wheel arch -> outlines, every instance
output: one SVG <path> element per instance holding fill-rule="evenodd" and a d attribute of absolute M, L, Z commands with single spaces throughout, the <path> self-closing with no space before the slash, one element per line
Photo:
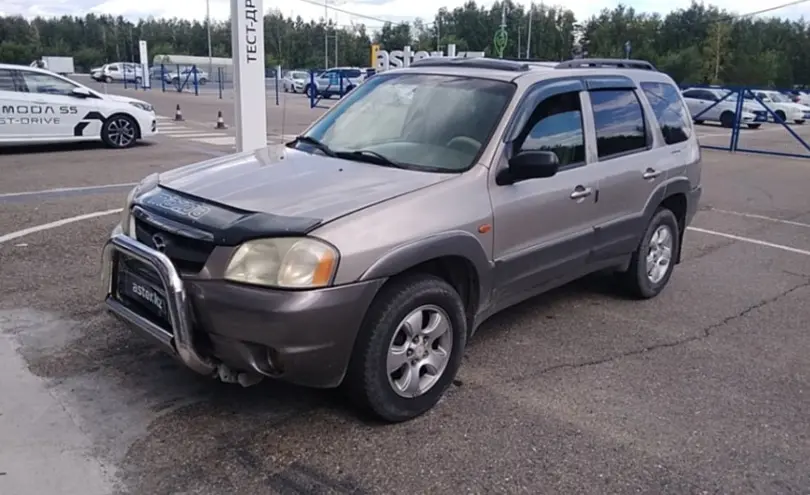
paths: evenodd
<path fill-rule="evenodd" d="M 445 280 L 457 290 L 465 305 L 468 321 L 468 332 L 472 333 L 474 320 L 479 308 L 488 304 L 491 290 L 493 267 L 483 247 L 477 238 L 465 231 L 453 231 L 427 237 L 395 248 L 378 259 L 359 277 L 360 281 L 384 278 L 388 279 L 387 284 L 401 275 L 417 272 L 435 275 Z"/>
<path fill-rule="evenodd" d="M 681 259 L 682 245 L 684 238 L 688 208 L 688 194 L 691 189 L 691 184 L 687 178 L 679 178 L 662 184 L 653 193 L 645 208 L 644 218 L 645 222 L 644 225 L 648 224 L 657 210 L 661 207 L 667 208 L 674 213 L 678 222 L 679 234 L 677 254 L 675 259 L 676 263 L 680 263 Z"/>

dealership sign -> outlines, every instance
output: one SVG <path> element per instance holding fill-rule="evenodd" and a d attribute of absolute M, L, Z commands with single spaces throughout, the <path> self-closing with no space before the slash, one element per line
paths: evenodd
<path fill-rule="evenodd" d="M 372 45 L 371 58 L 372 66 L 378 73 L 386 70 L 407 67 L 414 61 L 434 57 L 444 57 L 444 51 L 419 51 L 413 52 L 409 45 L 400 50 L 394 50 L 389 52 L 384 50 L 379 50 L 379 45 Z M 447 57 L 462 57 L 471 58 L 484 56 L 484 52 L 456 52 L 456 48 L 454 44 L 449 44 L 447 48 Z"/>

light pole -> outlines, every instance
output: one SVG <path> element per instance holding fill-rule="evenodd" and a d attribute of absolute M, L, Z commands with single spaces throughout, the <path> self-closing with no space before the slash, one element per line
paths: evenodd
<path fill-rule="evenodd" d="M 206 14 L 207 36 L 208 49 L 209 67 L 208 76 L 209 78 L 213 76 L 212 51 L 211 25 L 210 14 L 210 0 L 206 0 Z"/>

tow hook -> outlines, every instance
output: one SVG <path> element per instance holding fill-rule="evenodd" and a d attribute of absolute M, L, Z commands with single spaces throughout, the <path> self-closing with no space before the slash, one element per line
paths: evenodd
<path fill-rule="evenodd" d="M 237 383 L 244 387 L 249 387 L 257 384 L 262 381 L 264 377 L 262 375 L 255 373 L 248 373 L 236 371 L 223 364 L 219 364 L 217 367 L 217 378 L 224 383 Z"/>

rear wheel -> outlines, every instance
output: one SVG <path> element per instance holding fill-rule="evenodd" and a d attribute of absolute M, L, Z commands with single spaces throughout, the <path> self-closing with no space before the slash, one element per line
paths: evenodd
<path fill-rule="evenodd" d="M 104 82 L 108 83 L 112 83 L 113 81 L 112 77 L 110 76 L 105 76 L 104 78 Z"/>
<path fill-rule="evenodd" d="M 112 116 L 105 121 L 102 127 L 101 138 L 105 145 L 111 148 L 121 149 L 130 147 L 134 145 L 137 139 L 137 124 L 133 118 L 127 115 L 122 114 L 118 114 Z"/>
<path fill-rule="evenodd" d="M 775 113 L 779 120 L 778 121 L 784 122 L 786 119 L 786 114 L 781 110 L 777 110 Z"/>
<path fill-rule="evenodd" d="M 733 127 L 734 122 L 735 118 L 735 113 L 728 111 L 721 113 L 720 119 L 721 125 L 728 128 Z"/>
<path fill-rule="evenodd" d="M 757 129 L 762 125 L 760 124 L 747 124 L 747 127 L 750 129 Z"/>
<path fill-rule="evenodd" d="M 467 326 L 463 302 L 453 287 L 439 277 L 423 274 L 412 274 L 391 282 L 383 288 L 369 309 L 357 341 L 344 385 L 357 405 L 372 412 L 378 417 L 389 422 L 399 422 L 412 419 L 430 410 L 442 397 L 454 378 L 460 366 L 466 342 Z"/>
<path fill-rule="evenodd" d="M 646 229 L 637 250 L 632 255 L 629 269 L 625 272 L 619 274 L 623 284 L 630 294 L 637 298 L 646 299 L 657 296 L 667 284 L 672 274 L 680 245 L 680 231 L 677 219 L 671 210 L 661 207 L 655 212 Z"/>
<path fill-rule="evenodd" d="M 198 82 L 199 85 L 205 85 L 207 83 L 207 79 L 205 78 L 200 78 Z"/>
<path fill-rule="evenodd" d="M 802 125 L 805 121 L 806 120 L 795 120 L 794 122 L 798 125 Z"/>

